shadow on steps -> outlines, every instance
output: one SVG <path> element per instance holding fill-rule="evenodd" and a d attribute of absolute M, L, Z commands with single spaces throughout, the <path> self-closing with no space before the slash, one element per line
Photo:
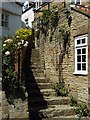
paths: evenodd
<path fill-rule="evenodd" d="M 47 103 L 44 99 L 42 93 L 41 94 L 40 89 L 35 79 L 32 71 L 30 67 L 31 65 L 30 61 L 31 57 L 32 49 L 31 50 L 28 46 L 26 53 L 25 58 L 23 62 L 23 70 L 25 82 L 26 90 L 28 94 L 28 106 L 29 116 L 29 120 L 42 120 L 43 117 L 42 114 L 40 114 L 39 110 L 47 108 Z M 38 95 L 37 95 L 32 92 L 33 90 L 39 93 Z"/>

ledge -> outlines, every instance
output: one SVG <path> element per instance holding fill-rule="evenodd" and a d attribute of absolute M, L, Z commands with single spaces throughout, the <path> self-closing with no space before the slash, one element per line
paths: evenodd
<path fill-rule="evenodd" d="M 89 73 L 84 73 L 74 72 L 73 75 L 85 76 L 89 75 L 87 74 Z"/>

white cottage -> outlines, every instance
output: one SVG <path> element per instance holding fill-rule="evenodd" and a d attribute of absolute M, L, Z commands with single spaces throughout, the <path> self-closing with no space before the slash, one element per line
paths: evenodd
<path fill-rule="evenodd" d="M 0 2 L 0 38 L 4 37 L 5 36 L 11 36 L 9 37 L 13 36 L 16 31 L 17 30 L 21 28 L 21 21 L 22 7 L 20 3 L 16 2 Z"/>

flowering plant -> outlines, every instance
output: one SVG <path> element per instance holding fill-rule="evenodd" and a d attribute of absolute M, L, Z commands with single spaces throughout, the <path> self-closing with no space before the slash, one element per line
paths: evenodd
<path fill-rule="evenodd" d="M 10 39 L 3 39 L 2 48 L 2 78 L 3 78 L 2 82 L 3 86 L 3 90 L 5 91 L 6 96 L 9 103 L 12 103 L 15 98 L 19 97 L 23 99 L 24 101 L 25 96 L 23 87 L 22 82 L 21 84 L 18 80 L 18 74 L 15 69 L 15 64 L 17 64 L 18 56 L 18 50 L 19 50 L 24 47 L 27 47 L 29 43 L 26 39 L 26 36 L 27 38 L 30 34 L 31 36 L 31 29 L 28 33 L 28 30 L 24 29 L 26 30 L 20 29 L 22 30 L 18 30 L 15 34 L 16 35 L 11 38 L 13 39 L 8 38 Z M 24 32 L 26 31 L 26 33 L 22 33 Z M 18 35 L 18 39 L 17 37 Z M 22 96 L 21 94 L 22 92 Z"/>

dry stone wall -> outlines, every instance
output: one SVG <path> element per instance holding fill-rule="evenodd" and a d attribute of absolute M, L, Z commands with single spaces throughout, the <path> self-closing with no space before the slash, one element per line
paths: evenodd
<path fill-rule="evenodd" d="M 26 119 L 27 117 L 27 120 L 29 116 L 28 109 L 28 102 L 27 101 L 23 101 L 20 99 L 16 99 L 13 104 L 10 105 L 7 101 L 7 99 L 4 92 L 2 92 L 2 118 L 6 118 L 4 119 L 9 118 L 7 119 L 12 118 L 18 119 L 21 118 Z"/>

